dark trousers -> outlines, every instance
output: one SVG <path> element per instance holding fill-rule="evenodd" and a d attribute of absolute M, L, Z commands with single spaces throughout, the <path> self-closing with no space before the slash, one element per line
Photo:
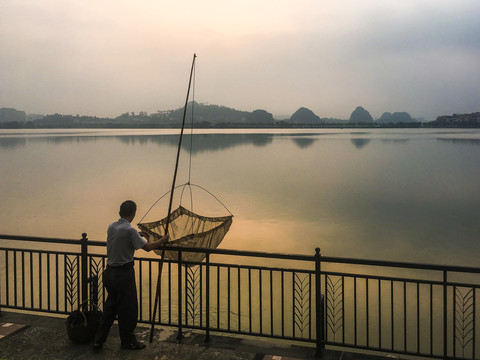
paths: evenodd
<path fill-rule="evenodd" d="M 118 323 L 120 336 L 122 345 L 128 345 L 135 341 L 134 329 L 136 328 L 138 311 L 137 294 L 135 280 L 134 268 L 132 267 L 126 269 L 122 268 L 112 268 L 108 267 L 103 274 L 103 281 L 108 292 L 108 296 L 104 306 L 102 319 L 95 337 L 95 343 L 103 344 L 107 338 L 110 329 L 117 315 L 118 317 Z"/>

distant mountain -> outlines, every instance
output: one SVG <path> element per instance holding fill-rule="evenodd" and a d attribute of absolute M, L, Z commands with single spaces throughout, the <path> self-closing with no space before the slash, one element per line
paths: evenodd
<path fill-rule="evenodd" d="M 378 122 L 383 123 L 400 123 L 415 122 L 416 120 L 411 117 L 407 112 L 394 112 L 393 114 L 389 112 L 384 112 L 380 118 L 379 117 Z"/>
<path fill-rule="evenodd" d="M 373 122 L 373 119 L 369 112 L 359 105 L 352 113 L 350 117 L 349 121 L 353 123 L 368 123 Z"/>
<path fill-rule="evenodd" d="M 264 110 L 258 109 L 260 110 L 255 110 L 251 113 L 249 115 L 247 119 L 247 122 L 252 123 L 273 124 L 275 121 L 272 114 Z"/>
<path fill-rule="evenodd" d="M 174 110 L 160 111 L 154 114 L 128 112 L 120 115 L 114 118 L 99 118 L 95 116 L 89 116 L 54 114 L 41 117 L 37 116 L 26 124 L 20 124 L 19 121 L 26 122 L 26 113 L 12 109 L 1 109 L 0 114 L 0 121 L 5 122 L 5 126 L 14 127 L 24 127 L 59 128 L 106 127 L 106 128 L 131 127 L 156 127 L 160 128 L 179 127 L 181 125 L 185 111 L 183 107 Z M 241 111 L 223 106 L 203 104 L 195 102 L 191 102 L 187 105 L 186 118 L 186 126 L 188 127 L 192 122 L 192 106 L 194 111 L 194 127 L 251 127 L 274 126 L 275 122 L 273 115 L 265 110 L 261 109 L 254 110 L 253 112 Z"/>
<path fill-rule="evenodd" d="M 225 123 L 231 123 L 242 124 L 246 123 L 250 116 L 250 113 L 246 111 L 241 111 L 223 106 L 205 104 L 194 102 L 190 102 L 187 107 L 187 115 L 191 114 L 192 106 L 194 107 L 195 122 L 209 122 L 211 125 Z M 159 121 L 163 124 L 181 124 L 183 117 L 184 109 L 183 107 L 178 109 L 162 112 L 150 115 L 151 120 L 155 120 Z"/>
<path fill-rule="evenodd" d="M 68 115 L 56 114 L 51 115 L 47 115 L 41 118 L 31 121 L 36 127 L 57 128 L 55 127 L 62 128 L 102 127 L 106 124 L 111 120 L 107 118 L 99 118 L 91 116 Z"/>
<path fill-rule="evenodd" d="M 195 102 L 190 102 L 187 107 L 187 128 L 191 123 L 192 106 L 194 106 L 194 128 L 250 128 L 273 127 L 283 128 L 302 127 L 369 127 L 383 128 L 408 127 L 424 127 L 443 128 L 447 127 L 468 128 L 480 128 L 480 112 L 465 114 L 457 114 L 440 116 L 434 121 L 425 122 L 420 119 L 414 119 L 406 112 L 383 113 L 381 117 L 375 121 L 367 110 L 359 105 L 352 113 L 349 120 L 344 120 L 333 118 L 320 118 L 310 110 L 304 107 L 299 108 L 289 119 L 274 119 L 273 115 L 266 110 L 258 109 L 251 112 L 238 110 L 223 106 L 203 104 Z M 184 112 L 183 108 L 158 112 L 153 114 L 128 112 L 114 118 L 99 118 L 95 116 L 67 115 L 58 114 L 46 115 L 27 114 L 23 111 L 10 108 L 0 108 L 0 128 L 176 128 L 180 127 Z"/>
<path fill-rule="evenodd" d="M 193 106 L 194 118 L 194 126 L 202 126 L 206 127 L 213 126 L 233 126 L 237 125 L 242 126 L 250 125 L 255 126 L 261 124 L 268 124 L 272 125 L 274 121 L 273 115 L 264 110 L 259 109 L 252 112 L 238 110 L 222 106 L 205 104 L 194 102 L 190 102 L 187 106 L 186 118 L 187 124 L 191 124 L 191 115 Z M 134 120 L 141 123 L 155 124 L 162 126 L 180 126 L 183 120 L 184 108 L 174 109 L 176 110 L 161 111 L 147 116 L 145 112 L 138 115 L 126 113 L 116 118 L 115 120 L 125 121 L 126 120 L 130 121 Z"/>
<path fill-rule="evenodd" d="M 304 107 L 301 107 L 291 116 L 289 121 L 290 123 L 305 124 L 317 124 L 322 122 L 322 120 L 310 110 Z"/>

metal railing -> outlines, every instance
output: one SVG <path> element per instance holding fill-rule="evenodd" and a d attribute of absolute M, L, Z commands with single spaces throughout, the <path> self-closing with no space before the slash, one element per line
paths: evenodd
<path fill-rule="evenodd" d="M 230 250 L 169 247 L 168 250 L 178 251 L 178 261 L 165 260 L 160 280 L 161 294 L 155 324 L 167 326 L 176 326 L 180 338 L 184 328 L 204 330 L 208 341 L 211 331 L 289 340 L 313 344 L 319 357 L 325 346 L 377 351 L 403 355 L 444 358 L 480 359 L 478 344 L 480 340 L 480 268 L 459 267 L 327 257 L 321 256 L 318 248 L 313 255 L 292 255 Z M 67 314 L 89 300 L 102 306 L 106 296 L 101 274 L 106 265 L 105 242 L 89 241 L 84 233 L 81 240 L 73 240 L 1 235 L 0 260 L 0 308 L 4 308 L 62 314 Z M 135 257 L 140 322 L 150 323 L 160 262 L 158 257 Z M 184 253 L 201 252 L 207 255 L 202 263 L 183 261 Z M 32 249 L 30 244 L 37 244 L 40 249 Z M 67 247 L 68 251 L 58 251 Z"/>

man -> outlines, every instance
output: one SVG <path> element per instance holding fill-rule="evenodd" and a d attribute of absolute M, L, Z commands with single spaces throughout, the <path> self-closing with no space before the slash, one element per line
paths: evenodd
<path fill-rule="evenodd" d="M 103 274 L 103 281 L 108 292 L 108 296 L 104 306 L 103 316 L 95 337 L 94 350 L 100 350 L 107 338 L 110 329 L 117 315 L 122 348 L 134 350 L 146 348 L 144 344 L 136 340 L 134 332 L 137 322 L 138 307 L 133 258 L 135 250 L 142 249 L 146 251 L 150 251 L 159 247 L 168 242 L 170 236 L 166 235 L 160 239 L 149 243 L 143 237 L 148 239 L 149 235 L 144 232 L 139 232 L 130 225 L 136 214 L 136 204 L 129 199 L 121 204 L 119 214 L 121 219 L 109 225 L 107 233 L 107 266 Z"/>

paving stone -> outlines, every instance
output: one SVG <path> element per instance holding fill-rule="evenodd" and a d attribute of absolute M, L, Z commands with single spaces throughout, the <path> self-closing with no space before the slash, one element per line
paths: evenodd
<path fill-rule="evenodd" d="M 185 331 L 182 341 L 176 341 L 177 333 L 174 328 L 164 327 L 156 327 L 153 340 L 149 343 L 150 328 L 141 324 L 137 327 L 136 334 L 138 340 L 146 343 L 146 348 L 142 350 L 127 350 L 121 349 L 117 326 L 113 325 L 108 338 L 99 352 L 93 350 L 93 343 L 80 344 L 73 342 L 68 339 L 65 322 L 66 316 L 45 316 L 13 312 L 2 310 L 2 324 L 13 324 L 4 326 L 14 331 L 0 339 L 0 360 L 6 359 L 11 360 L 37 359 L 46 360 L 71 359 L 75 360 L 92 359 L 111 360 L 115 359 L 156 360 L 295 360 L 313 360 L 315 349 L 311 346 L 299 346 L 287 341 L 266 340 L 247 337 L 220 335 L 212 335 L 209 342 L 205 342 L 205 336 L 204 332 Z M 386 360 L 386 357 L 371 356 L 364 354 L 344 353 L 340 351 L 325 350 L 323 360 L 373 360 L 377 359 Z"/>

